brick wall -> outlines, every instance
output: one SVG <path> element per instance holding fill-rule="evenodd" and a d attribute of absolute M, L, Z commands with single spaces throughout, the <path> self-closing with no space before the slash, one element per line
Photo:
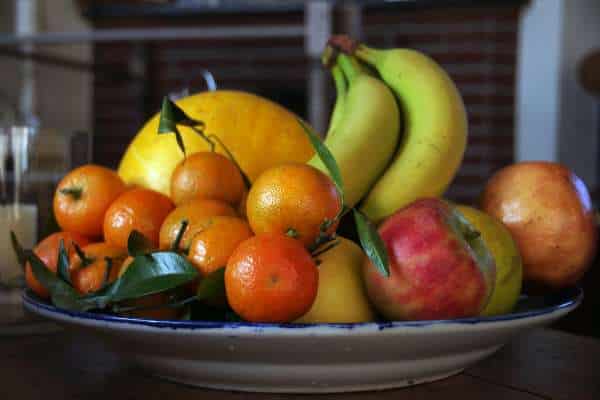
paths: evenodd
<path fill-rule="evenodd" d="M 220 88 L 248 90 L 265 96 L 281 103 L 301 115 L 305 116 L 307 68 L 302 39 L 249 39 L 229 40 L 159 42 L 142 47 L 129 44 L 99 43 L 95 49 L 96 76 L 94 85 L 95 159 L 102 163 L 115 166 L 126 145 L 148 117 L 157 111 L 161 97 L 169 92 L 183 88 L 191 82 L 193 87 L 201 87 L 198 70 L 204 68 L 213 72 Z M 464 163 L 448 194 L 449 198 L 462 202 L 472 202 L 478 195 L 486 179 L 497 169 L 513 161 L 513 118 L 518 10 L 513 7 L 498 8 L 404 11 L 366 9 L 363 16 L 364 34 L 367 42 L 374 46 L 387 47 L 407 46 L 424 51 L 444 66 L 458 85 L 467 106 L 470 127 L 469 144 Z M 142 53 L 147 63 L 145 76 L 135 78 L 135 55 Z M 302 15 L 287 15 L 283 21 L 299 24 L 302 20 Z M 231 16 L 229 20 L 221 18 L 220 23 L 242 23 L 245 18 Z M 273 23 L 273 17 L 264 16 L 264 23 Z M 260 23 L 260 16 L 253 16 L 252 23 Z"/>

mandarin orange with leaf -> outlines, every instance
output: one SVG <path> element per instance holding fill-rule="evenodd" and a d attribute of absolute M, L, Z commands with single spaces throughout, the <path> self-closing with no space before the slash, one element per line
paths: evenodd
<path fill-rule="evenodd" d="M 81 246 L 87 245 L 89 241 L 86 237 L 72 232 L 56 232 L 48 236 L 38 243 L 33 250 L 34 252 L 52 273 L 56 274 L 59 248 L 61 239 L 68 256 L 73 254 L 75 250 L 73 244 L 73 242 Z M 40 297 L 46 299 L 50 297 L 48 290 L 41 284 L 35 276 L 29 263 L 25 265 L 25 273 L 26 285 L 35 293 Z"/>
<path fill-rule="evenodd" d="M 191 243 L 188 258 L 199 271 L 201 276 L 205 276 L 226 265 L 231 255 L 240 243 L 253 236 L 253 232 L 247 222 L 239 218 L 228 216 L 216 216 L 205 219 L 205 228 L 195 236 Z"/>
<path fill-rule="evenodd" d="M 53 202 L 53 209 L 56 220 L 62 230 L 76 233 L 90 237 L 98 237 L 102 235 L 104 214 L 114 200 L 126 190 L 126 185 L 115 171 L 98 165 L 89 164 L 74 169 L 61 179 L 55 191 Z"/>
<path fill-rule="evenodd" d="M 127 250 L 119 246 L 103 242 L 99 242 L 86 245 L 81 250 L 83 254 L 74 253 L 70 258 L 69 270 L 71 271 L 71 280 L 74 288 L 81 294 L 88 294 L 98 291 L 106 285 L 113 282 L 117 279 L 120 268 L 127 256 Z"/>
<path fill-rule="evenodd" d="M 196 234 L 204 229 L 207 217 L 219 216 L 221 215 L 235 217 L 237 214 L 233 207 L 223 201 L 208 199 L 194 199 L 178 206 L 169 213 L 161 226 L 159 234 L 159 248 L 164 250 L 171 248 L 182 226 L 182 221 L 187 221 L 187 225 L 180 242 L 180 248 L 187 249 L 190 245 L 192 239 Z"/>
<path fill-rule="evenodd" d="M 232 309 L 245 320 L 253 322 L 289 322 L 297 319 L 309 310 L 316 297 L 318 285 L 318 271 L 314 260 L 301 242 L 282 233 L 259 234 L 241 243 L 230 257 L 225 270 L 225 285 L 227 300 Z"/>
<path fill-rule="evenodd" d="M 287 234 L 298 239 L 308 247 L 313 246 L 320 233 L 322 225 L 326 221 L 332 221 L 329 227 L 323 231 L 326 235 L 335 232 L 337 225 L 335 219 L 342 206 L 341 198 L 333 181 L 320 170 L 305 164 L 289 163 L 274 167 L 262 173 L 251 187 L 246 201 L 247 217 L 251 227 L 256 234 L 265 233 L 278 233 Z"/>

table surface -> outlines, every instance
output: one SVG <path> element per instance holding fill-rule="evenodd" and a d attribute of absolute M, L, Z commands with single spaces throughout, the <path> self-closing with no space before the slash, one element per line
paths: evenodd
<path fill-rule="evenodd" d="M 74 335 L 67 330 L 57 333 L 35 334 L 12 336 L 0 336 L 0 398 L 37 399 L 151 399 L 168 398 L 181 400 L 192 399 L 308 399 L 307 395 L 259 394 L 208 390 L 172 383 L 144 374 L 121 360 L 100 342 Z M 548 329 L 538 329 L 516 338 L 496 354 L 458 375 L 440 381 L 402 389 L 333 395 L 311 395 L 309 399 L 415 399 L 460 398 L 464 400 L 484 398 L 488 400 L 502 399 L 521 400 L 548 399 L 600 399 L 600 341 Z"/>

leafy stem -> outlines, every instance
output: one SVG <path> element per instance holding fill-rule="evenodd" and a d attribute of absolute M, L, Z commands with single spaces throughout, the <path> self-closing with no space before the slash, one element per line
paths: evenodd
<path fill-rule="evenodd" d="M 65 188 L 59 189 L 59 192 L 64 195 L 70 196 L 75 200 L 80 200 L 83 194 L 83 189 L 79 187 L 71 187 L 69 188 Z"/>
<path fill-rule="evenodd" d="M 180 227 L 178 231 L 175 239 L 171 246 L 171 251 L 175 252 L 179 250 L 181 241 L 186 230 L 189 224 L 187 220 L 186 221 L 185 219 L 181 221 Z"/>
<path fill-rule="evenodd" d="M 86 267 L 90 265 L 95 261 L 94 258 L 88 257 L 77 243 L 73 241 L 72 244 L 78 257 L 81 259 L 81 268 Z"/>
<path fill-rule="evenodd" d="M 205 134 L 203 129 L 199 129 L 194 126 L 189 127 L 197 134 L 209 145 L 211 153 L 215 151 L 215 144 L 211 138 Z"/>
<path fill-rule="evenodd" d="M 312 257 L 315 258 L 321 255 L 335 247 L 340 243 L 339 241 L 335 241 L 335 238 L 332 238 L 331 241 L 332 243 L 320 249 L 317 249 L 311 253 Z"/>
<path fill-rule="evenodd" d="M 215 141 L 222 147 L 224 152 L 226 153 L 228 157 L 236 166 L 243 178 L 246 188 L 248 190 L 251 186 L 251 182 L 247 175 L 246 175 L 237 161 L 233 155 L 230 151 L 221 140 L 218 136 L 212 134 L 208 136 L 208 138 Z"/>

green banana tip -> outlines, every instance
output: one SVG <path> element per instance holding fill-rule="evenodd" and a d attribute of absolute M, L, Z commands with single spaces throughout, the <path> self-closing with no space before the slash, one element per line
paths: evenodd
<path fill-rule="evenodd" d="M 321 60 L 322 64 L 325 68 L 331 69 L 335 64 L 339 51 L 335 48 L 329 45 L 327 45 L 324 50 L 321 56 Z"/>
<path fill-rule="evenodd" d="M 358 43 L 347 35 L 343 34 L 339 35 L 332 35 L 328 41 L 328 46 L 339 50 L 347 54 L 351 55 L 355 53 L 357 46 L 358 48 Z"/>

